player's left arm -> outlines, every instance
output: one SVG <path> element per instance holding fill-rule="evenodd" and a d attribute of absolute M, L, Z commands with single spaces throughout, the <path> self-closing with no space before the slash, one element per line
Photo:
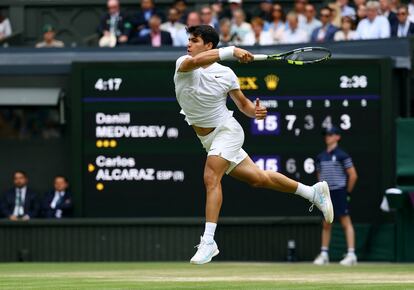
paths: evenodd
<path fill-rule="evenodd" d="M 251 118 L 255 118 L 258 120 L 264 119 L 266 117 L 267 113 L 267 109 L 264 107 L 260 105 L 260 101 L 257 97 L 255 104 L 247 98 L 240 89 L 234 89 L 229 92 L 229 94 L 232 99 L 235 103 L 239 110 L 247 116 Z"/>
<path fill-rule="evenodd" d="M 352 192 L 355 186 L 356 182 L 358 178 L 357 172 L 354 166 L 353 166 L 346 169 L 346 172 L 348 176 L 347 188 L 347 192 L 350 193 Z"/>

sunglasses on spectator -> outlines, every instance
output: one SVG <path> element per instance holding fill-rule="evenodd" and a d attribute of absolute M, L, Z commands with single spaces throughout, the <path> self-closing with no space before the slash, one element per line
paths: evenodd
<path fill-rule="evenodd" d="M 397 13 L 397 15 L 407 15 L 407 13 L 405 12 L 401 12 Z"/>
<path fill-rule="evenodd" d="M 321 14 L 320 17 L 330 17 L 330 15 L 328 14 Z"/>

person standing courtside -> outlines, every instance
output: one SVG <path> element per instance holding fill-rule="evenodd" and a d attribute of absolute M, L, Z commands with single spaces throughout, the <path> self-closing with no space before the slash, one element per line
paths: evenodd
<path fill-rule="evenodd" d="M 217 63 L 218 61 L 235 60 L 245 63 L 253 61 L 253 55 L 246 50 L 233 46 L 216 49 L 219 39 L 218 33 L 209 25 L 188 27 L 189 41 L 187 48 L 187 54 L 177 59 L 174 78 L 176 97 L 188 124 L 192 126 L 196 134 L 207 153 L 207 157 L 204 169 L 204 181 L 206 192 L 206 220 L 205 229 L 196 253 L 192 258 L 190 262 L 194 264 L 204 264 L 210 262 L 219 252 L 214 236 L 223 199 L 221 180 L 225 174 L 256 187 L 266 188 L 274 191 L 294 193 L 301 196 L 317 206 L 323 212 L 326 222 L 331 223 L 333 219 L 333 209 L 329 193 L 329 188 L 326 182 L 320 182 L 311 187 L 297 182 L 277 172 L 260 170 L 243 149 L 244 135 L 243 129 L 233 116 L 233 112 L 228 110 L 225 102 L 229 94 L 239 110 L 249 117 L 259 120 L 264 119 L 267 114 L 266 108 L 260 105 L 260 99 L 253 102 L 246 98 L 240 88 L 237 76 L 230 68 Z"/>
<path fill-rule="evenodd" d="M 29 219 L 37 216 L 38 210 L 38 204 L 36 195 L 33 191 L 28 188 L 28 179 L 27 174 L 23 171 L 19 170 L 14 172 L 13 179 L 14 187 L 9 190 L 4 194 L 0 203 L 0 209 L 2 215 L 10 220 L 14 221 L 21 220 L 29 220 Z"/>
<path fill-rule="evenodd" d="M 334 216 L 340 221 L 345 233 L 348 250 L 345 258 L 340 261 L 340 265 L 349 266 L 357 265 L 357 258 L 355 254 L 355 233 L 349 213 L 348 204 L 348 194 L 351 193 L 357 180 L 357 173 L 350 156 L 337 145 L 341 138 L 340 131 L 337 127 L 331 127 L 325 131 L 325 136 L 326 150 L 319 154 L 316 159 L 316 163 L 318 180 L 326 180 L 329 185 L 334 211 Z M 325 265 L 329 263 L 329 257 L 328 252 L 331 235 L 332 225 L 323 221 L 321 253 L 314 259 L 314 264 L 319 265 Z"/>

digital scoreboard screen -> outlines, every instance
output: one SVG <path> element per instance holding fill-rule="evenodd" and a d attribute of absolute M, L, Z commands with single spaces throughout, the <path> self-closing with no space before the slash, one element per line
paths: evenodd
<path fill-rule="evenodd" d="M 176 216 L 191 217 L 204 216 L 205 192 L 203 182 L 203 171 L 206 154 L 192 128 L 187 125 L 176 101 L 173 80 L 175 62 L 110 63 L 79 63 L 74 65 L 73 78 L 74 92 L 72 129 L 75 134 L 74 170 L 77 174 L 76 186 L 81 202 L 83 217 L 163 217 Z M 244 147 L 257 166 L 263 169 L 277 171 L 306 184 L 316 183 L 315 157 L 325 149 L 322 129 L 335 125 L 343 131 L 340 146 L 351 155 L 359 176 L 355 190 L 352 194 L 351 211 L 355 220 L 368 220 L 377 210 L 383 189 L 385 148 L 383 130 L 387 115 L 384 105 L 390 96 L 389 89 L 384 83 L 391 71 L 385 60 L 336 60 L 321 64 L 301 67 L 268 63 L 255 63 L 246 65 L 235 63 L 228 63 L 238 76 L 241 87 L 246 96 L 252 100 L 259 98 L 268 111 L 267 119 L 260 121 L 248 118 L 238 111 L 232 100 L 228 98 L 228 105 L 244 129 L 245 135 Z M 223 179 L 224 198 L 222 216 L 308 216 L 308 202 L 294 195 L 253 188 L 228 176 Z"/>

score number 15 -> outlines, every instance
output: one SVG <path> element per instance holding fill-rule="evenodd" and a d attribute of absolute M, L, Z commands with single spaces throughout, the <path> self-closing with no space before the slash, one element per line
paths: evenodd
<path fill-rule="evenodd" d="M 265 119 L 261 120 L 252 119 L 251 122 L 252 122 L 251 127 L 251 133 L 254 135 L 279 135 L 280 133 L 280 113 L 272 112 L 273 113 L 268 113 Z"/>

